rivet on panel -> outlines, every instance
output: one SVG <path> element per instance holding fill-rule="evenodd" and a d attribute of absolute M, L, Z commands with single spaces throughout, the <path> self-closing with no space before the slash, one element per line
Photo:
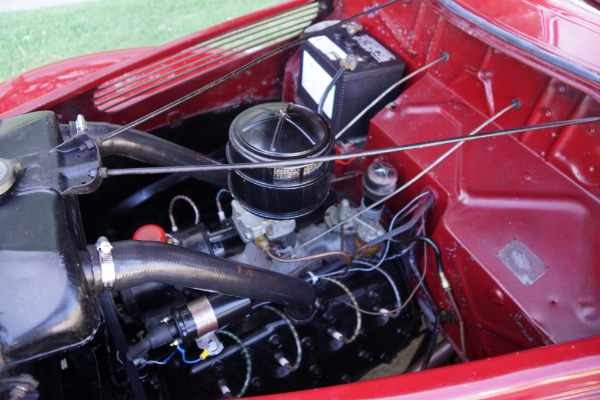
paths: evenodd
<path fill-rule="evenodd" d="M 489 288 L 488 291 L 488 297 L 491 303 L 498 305 L 503 305 L 504 303 L 504 294 L 500 289 L 496 288 Z"/>

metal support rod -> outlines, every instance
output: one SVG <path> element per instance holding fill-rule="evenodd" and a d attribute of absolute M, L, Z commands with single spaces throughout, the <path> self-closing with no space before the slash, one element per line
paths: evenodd
<path fill-rule="evenodd" d="M 218 170 L 231 170 L 287 167 L 291 166 L 300 167 L 310 163 L 325 162 L 340 160 L 347 160 L 360 157 L 366 157 L 418 149 L 450 144 L 454 144 L 526 132 L 573 125 L 600 122 L 600 116 L 555 122 L 481 133 L 474 135 L 449 138 L 391 147 L 351 153 L 310 158 L 281 161 L 257 163 L 247 163 L 212 165 L 186 166 L 159 167 L 117 169 L 107 169 L 103 171 L 106 176 L 138 175 L 176 173 L 183 173 L 202 172 Z"/>
<path fill-rule="evenodd" d="M 374 203 L 341 222 L 302 244 L 295 249 L 296 251 L 306 245 L 317 240 L 324 235 L 353 219 L 378 206 L 403 191 L 427 173 L 451 154 L 465 142 L 465 139 L 477 137 L 476 133 L 508 111 L 514 108 L 519 108 L 521 103 L 517 100 L 513 100 L 510 105 L 506 107 L 485 121 L 473 130 L 465 137 L 461 137 L 462 140 L 457 143 L 414 177 L 388 195 L 375 202 Z"/>
<path fill-rule="evenodd" d="M 191 92 L 168 104 L 133 121 L 114 131 L 102 140 L 107 140 L 118 135 L 151 119 L 207 91 L 267 59 L 294 47 L 303 42 L 315 36 L 320 35 L 361 17 L 372 13 L 378 10 L 403 0 L 392 0 L 364 11 L 321 30 L 313 32 L 290 42 L 258 58 L 202 87 Z"/>

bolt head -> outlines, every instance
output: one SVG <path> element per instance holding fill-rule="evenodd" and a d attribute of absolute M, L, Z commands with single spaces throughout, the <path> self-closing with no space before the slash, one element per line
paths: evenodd
<path fill-rule="evenodd" d="M 218 348 L 218 344 L 214 341 L 210 340 L 207 345 L 207 350 L 210 352 L 216 351 Z"/>

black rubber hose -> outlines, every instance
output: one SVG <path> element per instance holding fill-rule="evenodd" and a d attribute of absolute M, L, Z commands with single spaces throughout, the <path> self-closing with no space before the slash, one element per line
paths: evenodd
<path fill-rule="evenodd" d="M 421 241 L 427 243 L 433 250 L 435 254 L 436 258 L 436 265 L 439 274 L 443 273 L 441 253 L 439 247 L 431 238 L 424 236 L 415 236 L 396 240 L 394 239 L 391 240 L 392 242 L 401 244 L 414 242 L 415 241 Z M 369 241 L 368 245 L 370 248 L 371 244 Z"/>
<path fill-rule="evenodd" d="M 162 243 L 137 241 L 131 240 L 111 243 L 116 275 L 112 289 L 119 291 L 149 282 L 154 282 L 199 289 L 253 299 L 258 299 L 291 306 L 300 306 L 304 309 L 313 304 L 315 299 L 314 291 L 311 285 L 299 279 L 268 270 L 250 266 L 227 259 L 213 256 L 177 246 Z M 86 274 L 98 292 L 102 287 L 101 270 L 97 249 L 89 245 L 88 250 L 92 261 L 91 270 Z"/>
<path fill-rule="evenodd" d="M 317 109 L 317 113 L 325 117 L 326 116 L 323 111 L 324 105 L 328 96 L 330 92 L 337 83 L 342 76 L 346 69 L 343 65 L 336 73 L 330 82 L 321 96 Z"/>
<path fill-rule="evenodd" d="M 167 325 L 161 323 L 150 330 L 146 336 L 142 338 L 139 342 L 129 347 L 127 354 L 128 360 L 134 360 L 150 350 L 172 342 L 176 332 L 172 332 Z"/>
<path fill-rule="evenodd" d="M 101 143 L 99 147 L 101 156 L 118 155 L 133 159 L 155 166 L 174 166 L 216 164 L 221 164 L 203 154 L 139 130 L 131 129 L 114 138 Z M 195 179 L 210 183 L 223 188 L 227 188 L 227 171 L 212 171 L 208 172 L 186 174 Z M 121 126 L 107 123 L 88 123 L 88 134 L 93 138 L 102 136 L 119 128 Z"/>

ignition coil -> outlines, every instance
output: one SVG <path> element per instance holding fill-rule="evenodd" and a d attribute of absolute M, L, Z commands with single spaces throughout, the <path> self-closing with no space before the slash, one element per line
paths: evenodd
<path fill-rule="evenodd" d="M 251 312 L 251 304 L 249 299 L 235 297 L 219 294 L 209 298 L 201 297 L 173 310 L 169 316 L 163 319 L 162 323 L 151 329 L 142 340 L 130 348 L 127 355 L 133 361 L 149 350 L 174 342 L 185 347 L 189 346 L 193 340 L 223 327 L 233 321 L 238 320 Z"/>

